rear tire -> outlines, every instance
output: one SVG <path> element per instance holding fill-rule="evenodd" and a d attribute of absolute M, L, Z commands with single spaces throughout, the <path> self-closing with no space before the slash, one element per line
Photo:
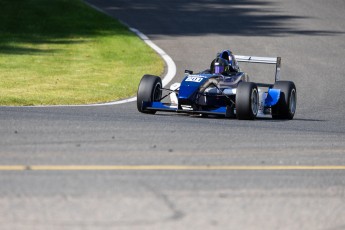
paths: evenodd
<path fill-rule="evenodd" d="M 251 82 L 241 82 L 238 86 L 236 94 L 236 115 L 238 119 L 243 120 L 252 120 L 256 118 L 258 111 L 259 102 L 259 98 L 258 89 L 256 84 Z"/>
<path fill-rule="evenodd" d="M 276 105 L 272 106 L 272 118 L 277 119 L 293 119 L 296 110 L 297 94 L 296 88 L 294 83 L 290 81 L 276 81 L 273 87 L 275 89 L 280 89 L 281 91 L 279 100 Z"/>
<path fill-rule="evenodd" d="M 146 110 L 143 106 L 143 102 L 151 102 L 158 101 L 161 99 L 162 93 L 161 89 L 162 87 L 162 82 L 160 77 L 152 75 L 144 75 L 141 80 L 138 88 L 137 95 L 137 108 L 139 112 L 150 114 L 154 114 L 157 112 L 154 110 Z"/>

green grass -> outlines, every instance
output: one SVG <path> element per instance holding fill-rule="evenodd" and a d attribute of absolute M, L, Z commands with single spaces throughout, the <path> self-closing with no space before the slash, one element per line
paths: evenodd
<path fill-rule="evenodd" d="M 0 0 L 0 105 L 30 105 L 85 104 L 111 101 L 135 95 L 140 80 L 143 74 L 148 73 L 159 75 L 163 72 L 164 66 L 163 62 L 157 54 L 135 35 L 117 21 L 87 6 L 80 0 Z"/>

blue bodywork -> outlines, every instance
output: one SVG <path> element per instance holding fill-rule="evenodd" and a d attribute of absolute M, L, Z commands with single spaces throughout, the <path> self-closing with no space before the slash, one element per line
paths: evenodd
<path fill-rule="evenodd" d="M 205 84 L 206 81 L 215 76 L 211 74 L 205 74 L 203 75 L 190 75 L 185 77 L 182 81 L 179 89 L 178 98 L 179 104 L 191 105 L 194 103 L 194 99 L 196 95 L 199 91 L 200 87 Z"/>
<path fill-rule="evenodd" d="M 267 94 L 267 96 L 265 100 L 264 106 L 266 107 L 270 107 L 274 105 L 279 101 L 280 95 L 280 89 L 275 89 L 269 88 Z"/>
<path fill-rule="evenodd" d="M 159 102 L 143 102 L 143 108 L 149 110 L 187 113 L 202 114 L 210 114 L 227 116 L 232 113 L 233 114 L 235 106 L 234 103 L 235 99 L 235 95 L 225 95 L 221 93 L 211 96 L 215 99 L 211 101 L 213 104 L 205 106 L 200 106 L 198 103 L 198 96 L 202 95 L 204 96 L 206 95 L 200 93 L 200 88 L 203 87 L 206 82 L 213 78 L 218 79 L 223 75 L 209 74 L 192 74 L 186 76 L 182 81 L 178 92 L 176 92 L 178 100 L 178 105 L 170 104 Z M 264 103 L 264 109 L 269 108 L 275 105 L 279 101 L 280 93 L 280 89 L 272 89 L 273 84 L 263 84 L 257 83 L 257 87 L 268 87 L 266 97 Z M 184 108 L 186 106 L 189 108 Z"/>

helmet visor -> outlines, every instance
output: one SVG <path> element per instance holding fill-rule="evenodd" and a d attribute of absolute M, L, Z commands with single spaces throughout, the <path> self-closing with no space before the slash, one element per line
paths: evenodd
<path fill-rule="evenodd" d="M 217 65 L 215 67 L 215 71 L 213 71 L 217 74 L 223 73 L 225 68 L 223 67 L 225 66 Z"/>

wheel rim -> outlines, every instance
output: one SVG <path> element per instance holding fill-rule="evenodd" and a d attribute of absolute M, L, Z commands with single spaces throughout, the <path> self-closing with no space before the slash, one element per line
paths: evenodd
<path fill-rule="evenodd" d="M 296 92 L 294 88 L 291 92 L 290 100 L 289 105 L 289 109 L 291 114 L 294 114 L 296 109 Z"/>
<path fill-rule="evenodd" d="M 151 101 L 160 101 L 161 97 L 161 87 L 160 83 L 157 83 L 155 86 L 153 93 L 153 98 L 152 98 L 153 100 Z"/>
<path fill-rule="evenodd" d="M 253 89 L 252 91 L 251 98 L 251 105 L 252 113 L 255 117 L 257 115 L 258 111 L 258 94 L 257 89 Z"/>

